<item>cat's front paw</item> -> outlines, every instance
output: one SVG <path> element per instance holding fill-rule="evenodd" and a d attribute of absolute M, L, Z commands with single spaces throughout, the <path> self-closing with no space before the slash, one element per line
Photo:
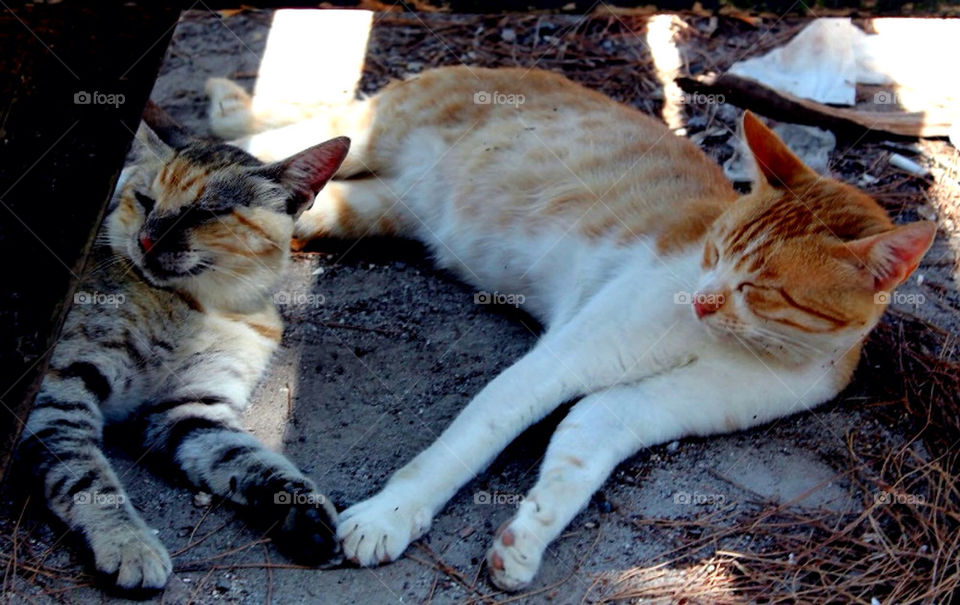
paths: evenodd
<path fill-rule="evenodd" d="M 341 514 L 337 535 L 343 546 L 344 555 L 350 560 L 362 566 L 372 566 L 396 560 L 411 542 L 419 538 L 429 530 L 432 516 L 428 507 L 385 490 L 375 496 L 352 506 Z"/>
<path fill-rule="evenodd" d="M 337 524 L 337 513 L 335 507 L 325 495 L 313 489 L 312 483 L 304 481 L 288 481 L 282 488 L 274 492 L 272 502 L 265 505 L 261 504 L 260 509 L 271 508 L 271 516 L 276 520 L 270 532 L 272 540 L 284 554 L 296 562 L 304 565 L 317 566 L 323 563 L 338 563 L 340 550 L 339 541 L 334 537 Z"/>
<path fill-rule="evenodd" d="M 491 580 L 497 587 L 507 591 L 516 591 L 529 585 L 538 571 L 544 550 L 546 545 L 526 523 L 521 519 L 522 515 L 518 514 L 497 531 L 492 545 L 485 556 Z"/>
<path fill-rule="evenodd" d="M 164 587 L 172 571 L 172 564 L 167 550 L 148 528 L 130 522 L 123 526 L 88 537 L 97 571 L 104 579 L 107 584 L 131 593 L 159 591 Z"/>

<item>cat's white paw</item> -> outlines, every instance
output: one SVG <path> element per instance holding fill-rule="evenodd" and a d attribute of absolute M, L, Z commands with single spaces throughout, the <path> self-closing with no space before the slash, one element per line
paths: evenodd
<path fill-rule="evenodd" d="M 337 537 L 342 542 L 344 557 L 362 566 L 372 566 L 396 560 L 411 542 L 422 536 L 430 527 L 432 516 L 429 509 L 418 502 L 403 498 L 384 490 L 375 496 L 352 506 L 340 514 Z"/>
<path fill-rule="evenodd" d="M 208 118 L 211 130 L 216 135 L 225 139 L 232 139 L 249 134 L 255 130 L 255 122 L 251 108 L 252 99 L 242 87 L 225 78 L 209 78 L 205 85 L 205 91 L 209 98 L 208 113 Z"/>
<path fill-rule="evenodd" d="M 122 526 L 89 538 L 97 571 L 108 577 L 116 576 L 115 585 L 123 590 L 158 590 L 164 587 L 172 571 L 172 564 L 166 549 L 148 528 L 134 525 Z"/>
<path fill-rule="evenodd" d="M 523 514 L 518 514 L 497 531 L 492 545 L 485 556 L 491 580 L 497 587 L 507 591 L 516 591 L 529 585 L 538 571 L 546 545 L 522 518 Z"/>

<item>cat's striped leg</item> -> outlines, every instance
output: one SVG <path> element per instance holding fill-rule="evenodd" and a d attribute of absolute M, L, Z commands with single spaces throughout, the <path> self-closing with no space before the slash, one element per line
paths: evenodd
<path fill-rule="evenodd" d="M 358 238 L 370 235 L 403 235 L 403 228 L 399 210 L 403 208 L 398 199 L 398 193 L 394 193 L 387 183 L 375 177 L 361 179 L 329 182 L 318 194 L 312 206 L 299 217 L 295 225 L 293 247 L 299 249 L 305 246 L 310 240 L 323 237 Z"/>
<path fill-rule="evenodd" d="M 340 549 L 333 535 L 337 520 L 335 507 L 298 468 L 283 455 L 269 449 L 241 427 L 236 407 L 224 393 L 195 394 L 187 393 L 174 395 L 147 408 L 142 416 L 147 447 L 175 463 L 192 484 L 205 491 L 224 497 L 246 509 L 254 521 L 264 525 L 280 548 L 298 562 L 314 565 L 330 560 Z"/>
<path fill-rule="evenodd" d="M 632 384 L 612 388 L 587 396 L 575 405 L 555 431 L 545 456 L 537 483 L 522 500 L 514 517 L 500 528 L 487 555 L 488 568 L 492 581 L 500 588 L 511 591 L 520 589 L 530 583 L 539 568 L 544 551 L 588 502 L 595 491 L 601 486 L 618 463 L 645 445 L 637 429 L 638 412 L 643 406 L 639 389 Z"/>
<path fill-rule="evenodd" d="M 53 370 L 45 379 L 25 428 L 20 446 L 20 455 L 42 487 L 49 509 L 68 526 L 82 536 L 92 552 L 97 571 L 118 587 L 125 590 L 154 590 L 163 588 L 173 568 L 167 551 L 133 507 L 101 449 L 103 419 L 99 408 L 100 400 L 109 395 L 110 385 L 101 370 L 91 363 L 76 362 L 59 371 Z"/>

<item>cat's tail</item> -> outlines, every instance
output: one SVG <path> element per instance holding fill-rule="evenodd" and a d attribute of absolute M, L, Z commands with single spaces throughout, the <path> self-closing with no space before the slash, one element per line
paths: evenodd
<path fill-rule="evenodd" d="M 210 129 L 214 134 L 247 151 L 265 162 L 280 160 L 318 143 L 337 136 L 348 136 L 351 140 L 351 150 L 335 176 L 342 178 L 375 172 L 375 163 L 368 153 L 368 146 L 371 108 L 366 100 L 334 105 L 320 103 L 306 104 L 284 103 L 257 108 L 252 98 L 239 84 L 224 78 L 211 78 L 206 83 L 205 90 L 209 98 L 208 115 Z"/>

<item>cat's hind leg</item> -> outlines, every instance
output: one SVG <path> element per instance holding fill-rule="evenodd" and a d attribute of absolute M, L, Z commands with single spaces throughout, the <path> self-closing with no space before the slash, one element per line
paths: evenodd
<path fill-rule="evenodd" d="M 251 96 L 240 86 L 227 78 L 209 78 L 205 85 L 205 91 L 209 99 L 208 110 L 208 118 L 210 129 L 214 135 L 224 139 L 231 139 L 238 138 L 264 130 L 264 125 L 254 116 Z"/>
<path fill-rule="evenodd" d="M 293 249 L 302 249 L 310 240 L 323 237 L 358 238 L 370 235 L 404 235 L 406 226 L 402 218 L 403 205 L 397 192 L 393 191 L 388 183 L 376 177 L 343 181 L 331 181 L 318 193 L 313 205 L 298 218 L 294 230 Z"/>
<path fill-rule="evenodd" d="M 322 103 L 274 103 L 264 107 L 257 107 L 252 97 L 240 85 L 226 78 L 209 78 L 204 87 L 209 100 L 208 109 L 208 118 L 211 131 L 218 137 L 226 139 L 234 139 L 285 126 L 329 113 L 334 106 Z"/>
<path fill-rule="evenodd" d="M 374 121 L 372 103 L 363 100 L 342 104 L 288 105 L 255 109 L 253 100 L 244 89 L 232 81 L 221 78 L 211 78 L 205 86 L 209 98 L 208 119 L 211 131 L 216 135 L 245 150 L 264 162 L 279 161 L 314 145 L 338 136 L 348 136 L 351 141 L 351 149 L 335 175 L 337 179 L 378 171 L 381 163 L 370 152 L 371 133 Z"/>
<path fill-rule="evenodd" d="M 163 588 L 172 570 L 171 560 L 166 550 L 132 505 L 102 450 L 103 418 L 99 408 L 100 400 L 109 395 L 110 384 L 104 376 L 110 374 L 91 362 L 81 361 L 51 372 L 45 379 L 25 427 L 19 450 L 20 456 L 42 488 L 49 509 L 71 529 L 79 533 L 90 548 L 96 569 L 110 584 L 127 591 L 151 591 Z"/>

